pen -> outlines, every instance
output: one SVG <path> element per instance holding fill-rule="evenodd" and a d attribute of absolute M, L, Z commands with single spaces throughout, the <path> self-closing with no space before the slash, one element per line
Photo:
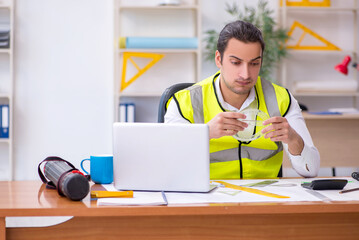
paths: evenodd
<path fill-rule="evenodd" d="M 351 189 L 345 190 L 339 192 L 340 194 L 354 191 L 358 191 L 359 189 L 359 188 L 355 188 Z"/>
<path fill-rule="evenodd" d="M 133 198 L 133 191 L 91 191 L 91 197 L 94 198 L 103 198 L 120 197 L 129 198 Z"/>

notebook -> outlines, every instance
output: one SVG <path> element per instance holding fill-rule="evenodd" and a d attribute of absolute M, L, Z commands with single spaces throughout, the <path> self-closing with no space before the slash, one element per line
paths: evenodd
<path fill-rule="evenodd" d="M 153 123 L 122 123 L 116 122 L 113 126 L 114 185 L 116 189 L 121 190 L 167 191 L 192 192 L 207 192 L 215 187 L 210 184 L 209 167 L 209 130 L 207 124 L 175 124 Z"/>

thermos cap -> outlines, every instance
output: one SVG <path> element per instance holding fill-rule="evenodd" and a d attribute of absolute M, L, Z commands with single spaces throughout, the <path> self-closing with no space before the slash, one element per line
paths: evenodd
<path fill-rule="evenodd" d="M 75 201 L 79 201 L 86 197 L 89 192 L 89 183 L 88 181 L 82 174 L 69 172 L 69 173 L 64 176 L 63 176 L 62 180 L 60 184 L 60 187 L 64 195 L 68 197 L 70 199 Z"/>

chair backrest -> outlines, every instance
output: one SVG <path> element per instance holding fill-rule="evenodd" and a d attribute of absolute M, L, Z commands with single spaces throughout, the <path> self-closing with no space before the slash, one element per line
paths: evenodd
<path fill-rule="evenodd" d="M 280 178 L 283 177 L 283 165 L 282 165 L 277 176 L 278 177 Z"/>
<path fill-rule="evenodd" d="M 193 85 L 195 83 L 177 83 L 167 88 L 163 93 L 160 100 L 158 114 L 158 121 L 159 123 L 163 123 L 164 121 L 164 116 L 166 112 L 167 109 L 166 108 L 167 102 L 173 95 L 174 94 L 179 91 Z"/>

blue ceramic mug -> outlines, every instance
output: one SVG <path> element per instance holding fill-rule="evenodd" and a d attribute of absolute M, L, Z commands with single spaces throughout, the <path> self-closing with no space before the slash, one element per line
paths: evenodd
<path fill-rule="evenodd" d="M 99 184 L 109 184 L 113 182 L 113 156 L 111 155 L 94 155 L 89 158 L 90 159 L 85 159 L 81 161 L 81 167 L 83 171 L 91 176 L 91 179 L 94 183 Z M 86 161 L 90 161 L 90 173 L 84 169 L 83 163 Z"/>

